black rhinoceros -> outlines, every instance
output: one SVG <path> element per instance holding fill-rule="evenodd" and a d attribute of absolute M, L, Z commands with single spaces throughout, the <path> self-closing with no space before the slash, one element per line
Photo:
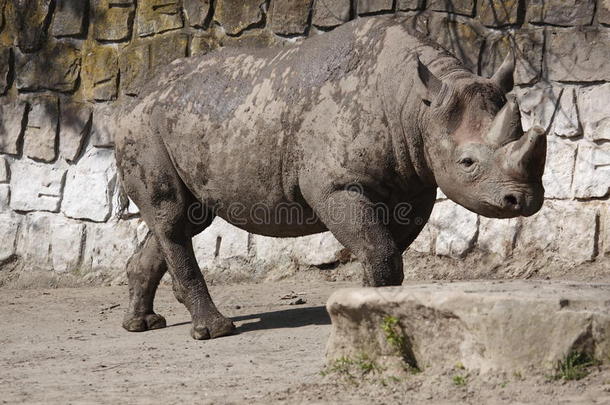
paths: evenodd
<path fill-rule="evenodd" d="M 251 233 L 278 237 L 293 237 L 329 231 L 363 263 L 365 286 L 399 285 L 403 280 L 402 253 L 417 236 L 431 214 L 438 187 L 452 200 L 481 215 L 499 218 L 532 215 L 542 207 L 544 190 L 541 183 L 546 151 L 545 131 L 538 128 L 523 134 L 517 104 L 506 96 L 513 86 L 514 59 L 510 56 L 490 80 L 470 73 L 455 57 L 409 28 L 403 20 L 392 17 L 376 17 L 357 20 L 297 45 L 276 49 L 222 49 L 204 56 L 175 61 L 157 78 L 146 85 L 139 99 L 117 117 L 116 158 L 124 190 L 139 208 L 152 233 L 127 265 L 131 303 L 123 325 L 129 332 L 165 327 L 165 318 L 152 312 L 156 286 L 168 268 L 172 276 L 175 295 L 192 314 L 192 338 L 205 339 L 228 335 L 235 327 L 214 305 L 194 255 L 191 240 L 218 216 Z M 301 215 L 288 215 L 285 206 L 297 207 Z M 262 207 L 277 215 L 253 215 Z M 191 209 L 196 206 L 203 210 L 195 221 Z"/>

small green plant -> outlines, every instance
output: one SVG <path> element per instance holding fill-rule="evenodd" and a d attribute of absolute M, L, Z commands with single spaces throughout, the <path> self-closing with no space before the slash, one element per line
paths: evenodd
<path fill-rule="evenodd" d="M 376 363 L 364 353 L 352 358 L 345 356 L 339 358 L 319 373 L 323 376 L 326 376 L 330 374 L 337 374 L 345 376 L 351 379 L 360 376 L 364 376 L 371 373 L 379 373 L 384 370 Z"/>
<path fill-rule="evenodd" d="M 502 383 L 501 382 L 500 386 L 502 389 L 506 388 L 508 384 L 508 382 L 506 381 Z"/>
<path fill-rule="evenodd" d="M 404 360 L 405 364 L 404 370 L 411 374 L 417 374 L 421 372 L 421 370 L 418 366 L 413 353 L 411 351 L 407 337 L 405 336 L 401 327 L 399 321 L 396 317 L 387 314 L 383 319 L 381 327 L 389 346 L 393 348 L 396 354 L 400 356 Z"/>
<path fill-rule="evenodd" d="M 465 366 L 461 362 L 457 362 L 454 367 L 455 369 L 460 370 L 465 370 Z"/>
<path fill-rule="evenodd" d="M 454 385 L 455 385 L 459 387 L 465 386 L 467 382 L 467 376 L 460 375 L 456 375 L 452 378 Z"/>
<path fill-rule="evenodd" d="M 390 346 L 394 348 L 398 354 L 403 354 L 405 345 L 405 338 L 400 329 L 399 320 L 395 317 L 389 315 L 384 317 L 382 324 L 382 330 L 384 331 L 386 339 Z"/>
<path fill-rule="evenodd" d="M 589 367 L 599 364 L 593 358 L 585 353 L 579 352 L 571 352 L 564 360 L 559 362 L 556 368 L 555 373 L 552 377 L 553 380 L 557 380 L 561 379 L 566 380 L 579 380 L 589 375 L 590 372 Z"/>

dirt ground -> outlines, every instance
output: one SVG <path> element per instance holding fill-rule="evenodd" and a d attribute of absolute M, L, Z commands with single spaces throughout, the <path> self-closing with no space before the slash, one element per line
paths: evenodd
<path fill-rule="evenodd" d="M 167 317 L 169 328 L 143 333 L 128 333 L 119 326 L 127 304 L 126 287 L 100 287 L 26 290 L 0 289 L 0 402 L 8 404 L 105 404 L 271 403 L 387 403 L 438 404 L 448 403 L 497 404 L 521 403 L 544 404 L 610 404 L 610 369 L 606 366 L 594 367 L 589 376 L 579 381 L 550 381 L 546 376 L 528 377 L 509 375 L 486 376 L 470 375 L 463 370 L 448 370 L 440 375 L 429 375 L 425 372 L 398 379 L 371 371 L 363 377 L 332 373 L 323 377 L 325 345 L 331 329 L 324 305 L 329 295 L 338 288 L 356 285 L 350 282 L 285 281 L 254 284 L 214 286 L 210 289 L 221 310 L 236 321 L 239 334 L 210 341 L 194 341 L 189 336 L 189 315 L 174 299 L 169 286 L 162 286 L 157 301 L 157 311 Z M 459 374 L 463 377 L 463 384 L 456 385 L 454 377 Z"/>

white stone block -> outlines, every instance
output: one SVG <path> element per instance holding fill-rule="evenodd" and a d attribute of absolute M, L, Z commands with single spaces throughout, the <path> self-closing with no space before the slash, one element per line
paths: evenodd
<path fill-rule="evenodd" d="M 9 181 L 10 179 L 10 174 L 9 167 L 8 163 L 4 157 L 0 156 L 0 183 L 5 183 Z"/>
<path fill-rule="evenodd" d="M 110 218 L 112 206 L 112 196 L 116 179 L 116 167 L 112 150 L 93 148 L 85 153 L 76 166 L 71 167 L 68 171 L 62 207 L 62 212 L 68 217 L 79 219 L 86 219 L 102 223 Z"/>
<path fill-rule="evenodd" d="M 479 225 L 478 246 L 482 251 L 493 253 L 505 258 L 511 255 L 514 247 L 516 235 L 520 222 L 520 218 L 502 219 L 485 218 L 481 216 Z"/>
<path fill-rule="evenodd" d="M 211 266 L 217 260 L 221 260 L 239 257 L 244 258 L 248 257 L 249 251 L 249 238 L 248 233 L 231 225 L 218 216 L 209 227 L 193 239 L 193 244 L 197 260 L 201 267 Z"/>
<path fill-rule="evenodd" d="M 516 89 L 515 92 L 520 106 L 523 129 L 526 131 L 535 126 L 539 126 L 546 129 L 550 126 L 553 115 L 561 93 L 561 89 L 552 87 L 547 85 L 537 85 L 530 88 Z"/>
<path fill-rule="evenodd" d="M 564 137 L 568 138 L 575 137 L 582 135 L 582 129 L 579 121 L 579 117 L 576 99 L 576 89 L 572 87 L 568 88 L 565 88 L 560 100 L 558 108 L 556 112 L 551 133 L 552 133 L 560 137 Z"/>
<path fill-rule="evenodd" d="M 337 262 L 340 257 L 340 252 L 345 248 L 329 233 L 322 233 L 308 236 L 295 238 L 273 238 L 254 235 L 255 259 L 271 264 L 289 261 L 293 261 L 303 265 L 318 266 Z"/>
<path fill-rule="evenodd" d="M 7 184 L 0 184 L 0 212 L 6 211 L 10 209 L 10 186 Z"/>
<path fill-rule="evenodd" d="M 458 258 L 463 256 L 473 247 L 478 228 L 478 215 L 462 207 L 451 201 L 443 201 L 436 204 L 433 210 L 429 221 L 429 225 L 437 235 L 435 246 L 435 251 L 437 255 L 449 256 Z"/>
<path fill-rule="evenodd" d="M 610 191 L 610 144 L 597 145 L 591 142 L 584 140 L 579 146 L 575 169 L 573 184 L 573 190 L 576 197 L 581 198 L 603 197 L 607 196 Z"/>
<path fill-rule="evenodd" d="M 74 221 L 67 220 L 57 215 L 52 221 L 51 226 L 51 240 L 52 260 L 53 270 L 57 272 L 66 272 L 78 270 L 80 265 L 84 244 L 84 235 L 85 225 Z"/>
<path fill-rule="evenodd" d="M 17 154 L 21 151 L 18 150 L 19 139 L 22 132 L 22 125 L 24 117 L 26 113 L 26 103 L 22 102 L 7 104 L 0 104 L 0 153 Z"/>
<path fill-rule="evenodd" d="M 435 239 L 435 235 L 430 225 L 426 224 L 420 233 L 417 237 L 411 244 L 408 249 L 421 253 L 427 254 L 432 253 L 432 248 L 434 245 Z"/>
<path fill-rule="evenodd" d="M 567 199 L 572 197 L 572 181 L 577 147 L 575 143 L 563 141 L 554 136 L 549 136 L 547 146 L 547 156 L 545 169 L 543 177 L 543 183 L 545 190 L 545 197 L 550 198 Z"/>
<path fill-rule="evenodd" d="M 21 216 L 8 212 L 2 212 L 0 215 L 0 263 L 1 263 L 14 256 L 17 252 L 17 238 L 22 222 Z"/>
<path fill-rule="evenodd" d="M 25 218 L 22 232 L 21 232 L 18 244 L 18 253 L 27 265 L 29 270 L 42 271 L 52 271 L 51 229 L 52 215 L 50 214 L 37 212 L 28 214 Z"/>
<path fill-rule="evenodd" d="M 20 159 L 12 162 L 11 167 L 11 200 L 10 205 L 13 210 L 20 211 L 43 211 L 58 212 L 62 194 L 63 183 L 66 171 L 62 166 L 44 164 L 25 159 Z"/>
<path fill-rule="evenodd" d="M 536 250 L 543 251 L 548 254 L 552 254 L 570 263 L 579 264 L 592 260 L 595 256 L 596 226 L 598 211 L 596 207 L 577 202 L 555 201 L 545 201 L 544 205 L 538 213 L 531 217 L 522 219 L 522 228 L 517 239 L 516 249 L 526 254 Z"/>
<path fill-rule="evenodd" d="M 24 154 L 28 157 L 46 162 L 52 162 L 56 157 L 56 143 L 58 124 L 58 102 L 56 97 L 50 97 L 44 96 L 33 100 L 30 105 L 30 109 L 24 136 Z"/>
<path fill-rule="evenodd" d="M 83 264 L 82 268 L 86 271 L 90 271 L 96 273 L 105 273 L 113 276 L 120 273 L 122 274 L 125 270 L 128 259 L 132 256 L 138 246 L 138 242 L 137 229 L 140 221 L 138 220 L 104 223 L 87 223 L 86 228 L 87 234 Z"/>
<path fill-rule="evenodd" d="M 585 137 L 590 140 L 610 140 L 610 109 L 608 103 L 610 99 L 610 82 L 602 85 L 586 87 L 581 88 L 578 94 L 578 104 Z"/>

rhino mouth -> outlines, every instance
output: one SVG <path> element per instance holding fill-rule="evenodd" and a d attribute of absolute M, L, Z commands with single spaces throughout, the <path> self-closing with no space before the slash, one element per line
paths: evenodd
<path fill-rule="evenodd" d="M 521 216 L 526 217 L 532 216 L 540 210 L 543 204 L 544 198 L 544 190 L 541 184 L 536 184 L 531 187 L 532 191 L 524 192 L 508 191 L 500 194 L 492 204 L 487 204 L 489 209 L 491 209 L 490 215 L 482 214 L 483 215 L 499 218 L 509 218 Z"/>

